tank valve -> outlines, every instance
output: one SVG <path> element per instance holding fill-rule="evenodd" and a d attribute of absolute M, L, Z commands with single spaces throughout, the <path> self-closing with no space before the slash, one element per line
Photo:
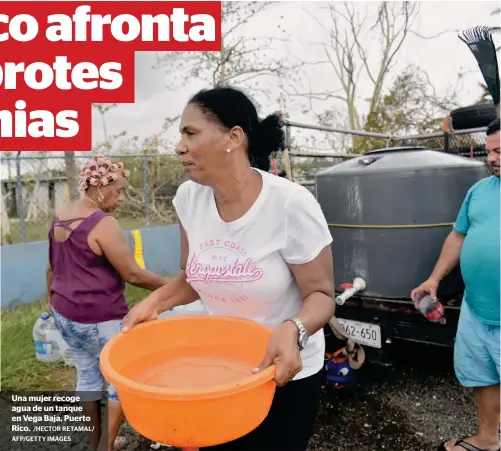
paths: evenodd
<path fill-rule="evenodd" d="M 342 285 L 343 288 L 347 287 L 344 292 L 340 295 L 336 297 L 336 302 L 338 305 L 342 305 L 351 297 L 356 293 L 365 289 L 366 287 L 366 283 L 363 278 L 358 277 L 354 279 L 353 284 L 346 284 Z"/>

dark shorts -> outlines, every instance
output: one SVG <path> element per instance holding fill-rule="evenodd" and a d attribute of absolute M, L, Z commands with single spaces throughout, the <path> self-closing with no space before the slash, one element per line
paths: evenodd
<path fill-rule="evenodd" d="M 300 380 L 290 382 L 283 387 L 277 389 L 269 414 L 261 425 L 249 434 L 232 442 L 212 447 L 201 448 L 201 451 L 217 451 L 221 450 L 232 451 L 306 451 L 311 437 L 313 433 L 319 404 L 320 392 L 322 384 L 322 370 L 318 374 Z"/>

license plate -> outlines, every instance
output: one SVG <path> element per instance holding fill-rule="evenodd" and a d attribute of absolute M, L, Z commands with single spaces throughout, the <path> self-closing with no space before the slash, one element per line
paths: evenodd
<path fill-rule="evenodd" d="M 381 329 L 379 325 L 343 319 L 344 318 L 336 318 L 345 331 L 347 335 L 357 343 L 371 347 L 377 348 L 381 348 Z"/>

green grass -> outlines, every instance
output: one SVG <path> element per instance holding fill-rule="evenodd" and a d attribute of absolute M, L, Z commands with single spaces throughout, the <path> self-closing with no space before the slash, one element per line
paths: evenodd
<path fill-rule="evenodd" d="M 42 219 L 35 221 L 25 221 L 25 242 L 46 241 L 51 222 L 51 219 Z M 144 218 L 122 217 L 118 216 L 117 219 L 119 223 L 124 231 L 147 227 L 146 226 L 146 222 Z M 16 244 L 21 243 L 20 223 L 18 219 L 10 219 L 10 244 Z M 163 225 L 167 225 L 166 223 L 158 220 L 150 220 L 150 226 Z"/>
<path fill-rule="evenodd" d="M 2 309 L 1 318 L 1 374 L 2 390 L 24 391 L 74 389 L 75 377 L 75 368 L 67 367 L 61 362 L 55 363 L 43 363 L 36 360 L 32 335 L 32 329 L 37 317 L 45 310 L 46 301 L 20 305 L 11 309 Z M 149 291 L 134 287 L 128 286 L 126 290 L 126 297 L 130 306 L 134 305 L 146 297 Z"/>

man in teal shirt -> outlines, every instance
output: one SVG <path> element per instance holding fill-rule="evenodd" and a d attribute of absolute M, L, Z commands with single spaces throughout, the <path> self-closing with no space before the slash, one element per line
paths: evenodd
<path fill-rule="evenodd" d="M 427 293 L 436 299 L 438 286 L 441 280 L 459 263 L 465 286 L 465 290 L 454 348 L 454 364 L 456 375 L 463 386 L 474 388 L 478 415 L 478 431 L 476 435 L 444 443 L 438 449 L 450 451 L 498 451 L 500 447 L 499 433 L 500 419 L 500 207 L 500 122 L 499 117 L 488 126 L 486 145 L 488 153 L 488 162 L 493 173 L 491 177 L 483 178 L 469 190 L 464 201 L 452 230 L 445 242 L 439 259 L 429 279 L 412 291 L 411 296 L 416 304 Z"/>

